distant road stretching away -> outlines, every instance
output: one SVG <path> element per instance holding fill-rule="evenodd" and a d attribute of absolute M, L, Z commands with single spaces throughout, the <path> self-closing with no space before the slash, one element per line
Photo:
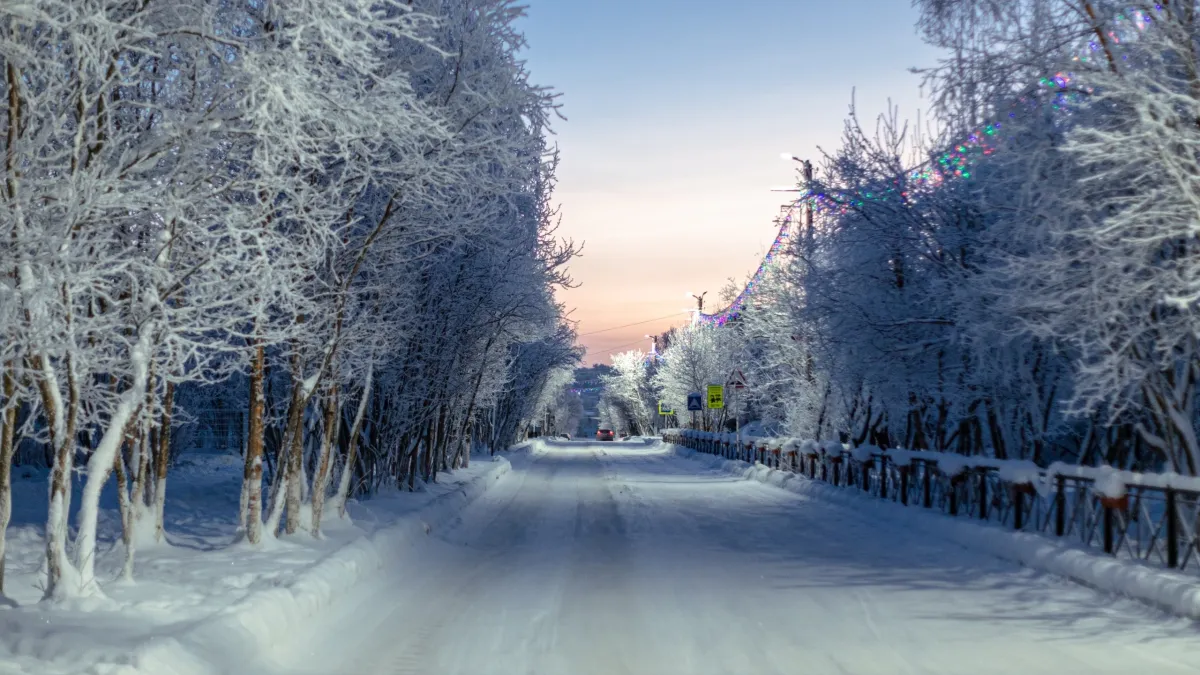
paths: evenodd
<path fill-rule="evenodd" d="M 934 538 L 876 525 L 863 514 L 708 470 L 639 442 L 563 442 L 538 453 L 513 453 L 513 470 L 444 531 L 435 531 L 378 578 L 355 589 L 290 644 L 279 645 L 249 672 L 283 675 L 770 675 L 1150 675 L 1200 672 L 1199 632 L 1190 622 Z"/>

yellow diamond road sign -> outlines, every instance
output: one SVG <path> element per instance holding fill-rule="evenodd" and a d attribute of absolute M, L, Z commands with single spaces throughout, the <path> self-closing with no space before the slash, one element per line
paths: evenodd
<path fill-rule="evenodd" d="M 724 407 L 724 387 L 721 385 L 707 385 L 707 407 L 710 409 L 720 409 Z"/>

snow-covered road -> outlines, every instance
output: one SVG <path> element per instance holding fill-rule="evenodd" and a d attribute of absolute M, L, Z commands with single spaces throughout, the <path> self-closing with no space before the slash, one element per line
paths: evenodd
<path fill-rule="evenodd" d="M 278 645 L 245 672 L 297 675 L 496 675 L 868 674 L 1037 675 L 1194 673 L 1200 671 L 1200 632 L 1192 623 L 924 535 L 910 536 L 845 508 L 810 501 L 789 492 L 702 469 L 696 463 L 635 443 L 561 443 L 513 459 L 513 471 L 466 510 L 452 526 L 436 532 L 373 582 L 363 584 L 289 644 Z"/>

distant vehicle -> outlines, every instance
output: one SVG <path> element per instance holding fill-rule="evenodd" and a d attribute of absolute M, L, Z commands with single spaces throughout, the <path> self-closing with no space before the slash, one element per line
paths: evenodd
<path fill-rule="evenodd" d="M 570 434 L 560 434 L 559 437 L 561 439 L 570 441 L 572 438 Z"/>
<path fill-rule="evenodd" d="M 614 433 L 612 429 L 601 428 L 596 432 L 596 436 L 597 440 L 602 441 L 614 441 Z"/>

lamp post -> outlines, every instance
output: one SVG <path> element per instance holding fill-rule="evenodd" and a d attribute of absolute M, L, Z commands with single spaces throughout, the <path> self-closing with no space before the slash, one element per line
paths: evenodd
<path fill-rule="evenodd" d="M 799 162 L 802 166 L 801 170 L 805 183 L 802 188 L 779 188 L 772 191 L 806 192 L 814 179 L 813 165 L 810 161 L 801 159 L 788 152 L 783 152 L 780 157 L 785 161 L 792 161 Z M 804 242 L 810 249 L 813 235 L 814 204 L 812 199 L 808 199 L 805 204 L 803 225 L 804 229 L 803 236 Z"/>
<path fill-rule="evenodd" d="M 645 334 L 644 337 L 652 340 L 652 344 L 651 355 L 654 359 L 657 359 L 658 355 L 659 336 L 655 335 Z"/>
<path fill-rule="evenodd" d="M 694 319 L 693 323 L 698 323 L 703 310 L 704 298 L 707 294 L 707 290 L 699 295 L 694 294 L 690 291 L 685 292 L 685 297 L 689 297 L 694 298 L 697 302 L 697 307 L 695 311 Z"/>

